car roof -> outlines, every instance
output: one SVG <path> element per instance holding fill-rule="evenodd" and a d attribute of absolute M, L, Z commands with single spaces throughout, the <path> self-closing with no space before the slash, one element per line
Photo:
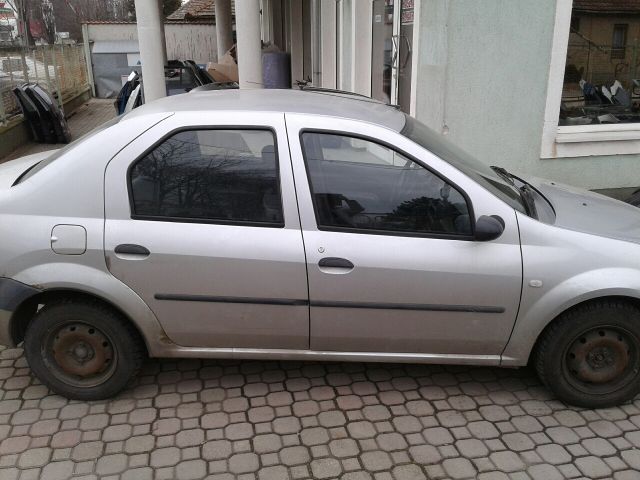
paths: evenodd
<path fill-rule="evenodd" d="M 399 132 L 405 126 L 405 115 L 395 108 L 370 98 L 327 90 L 304 91 L 289 89 L 271 89 L 266 91 L 262 89 L 231 89 L 214 91 L 195 91 L 185 94 L 162 98 L 144 105 L 132 111 L 129 115 L 134 116 L 166 112 L 227 111 L 262 111 L 319 115 L 358 120 L 381 125 Z"/>

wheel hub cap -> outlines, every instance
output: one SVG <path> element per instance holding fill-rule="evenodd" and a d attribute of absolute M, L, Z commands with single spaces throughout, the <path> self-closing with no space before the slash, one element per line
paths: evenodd
<path fill-rule="evenodd" d="M 64 373 L 83 378 L 88 378 L 100 374 L 108 369 L 113 359 L 113 349 L 107 337 L 98 330 L 85 324 L 74 323 L 63 327 L 56 332 L 51 346 L 54 360 L 58 366 Z"/>
<path fill-rule="evenodd" d="M 78 342 L 73 349 L 68 352 L 78 363 L 83 364 L 88 360 L 89 360 L 95 356 L 95 352 L 93 350 L 91 346 L 83 342 Z"/>
<path fill-rule="evenodd" d="M 569 347 L 566 360 L 568 369 L 571 375 L 582 382 L 593 384 L 603 384 L 614 381 L 622 375 L 630 364 L 630 354 L 631 348 L 629 340 L 624 333 L 612 328 L 600 328 L 588 331 L 579 336 Z"/>

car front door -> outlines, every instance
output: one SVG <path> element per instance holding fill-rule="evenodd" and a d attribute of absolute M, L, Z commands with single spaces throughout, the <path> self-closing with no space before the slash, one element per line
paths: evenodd
<path fill-rule="evenodd" d="M 149 130 L 111 160 L 105 174 L 105 256 L 110 271 L 139 295 L 155 313 L 169 338 L 179 345 L 192 347 L 308 349 L 308 297 L 305 260 L 283 114 L 255 113 L 247 116 L 236 113 L 210 113 L 177 113 Z"/>
<path fill-rule="evenodd" d="M 286 118 L 307 259 L 310 302 L 310 342 L 312 350 L 431 354 L 444 361 L 449 357 L 458 361 L 466 355 L 481 356 L 488 362 L 497 362 L 513 327 L 520 299 L 522 275 L 518 229 L 514 210 L 497 199 L 449 165 L 396 132 L 363 122 L 288 114 Z M 499 215 L 505 222 L 504 233 L 494 241 L 480 242 L 473 239 L 474 220 L 482 215 Z"/>

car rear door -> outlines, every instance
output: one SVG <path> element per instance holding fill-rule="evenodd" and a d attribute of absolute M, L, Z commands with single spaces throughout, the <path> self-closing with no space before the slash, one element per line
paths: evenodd
<path fill-rule="evenodd" d="M 169 338 L 178 345 L 194 347 L 307 349 L 308 345 L 308 297 L 305 259 L 283 115 L 275 113 L 254 113 L 247 115 L 230 112 L 177 113 L 151 129 L 123 150 L 109 163 L 105 175 L 105 256 L 110 271 L 139 295 L 155 313 Z"/>
<path fill-rule="evenodd" d="M 450 357 L 458 362 L 470 355 L 495 363 L 509 338 L 517 313 L 521 293 L 522 271 L 518 227 L 514 211 L 452 167 L 396 132 L 364 122 L 287 114 L 286 118 L 308 265 L 311 349 L 353 352 L 378 352 L 433 355 L 443 361 Z M 499 239 L 487 242 L 473 241 L 474 219 L 482 215 L 500 215 L 506 227 Z"/>

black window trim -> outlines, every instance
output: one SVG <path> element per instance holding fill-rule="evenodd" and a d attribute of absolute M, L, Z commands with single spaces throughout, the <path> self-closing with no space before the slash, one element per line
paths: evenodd
<path fill-rule="evenodd" d="M 312 128 L 304 128 L 299 131 L 299 140 L 308 183 L 316 221 L 316 228 L 320 231 L 325 231 L 349 233 L 403 237 L 409 237 L 456 240 L 471 241 L 475 240 L 476 221 L 472 202 L 465 190 L 446 177 L 435 171 L 423 161 L 384 140 L 361 134 L 339 130 Z M 372 229 L 364 229 L 353 227 L 321 226 L 319 221 L 318 210 L 308 165 L 303 138 L 304 133 L 311 133 L 337 135 L 366 141 L 383 146 L 403 156 L 416 163 L 458 191 L 463 197 L 467 205 L 471 227 L 471 234 L 453 234 L 432 232 L 426 233 Z"/>
<path fill-rule="evenodd" d="M 285 228 L 286 221 L 282 190 L 277 132 L 273 126 L 247 125 L 190 125 L 177 128 L 165 134 L 131 162 L 126 170 L 126 178 L 130 212 L 130 219 L 134 220 L 182 223 L 189 223 L 219 225 L 226 225 L 271 228 Z M 202 131 L 204 130 L 245 130 L 268 131 L 273 135 L 278 190 L 283 218 L 283 222 L 265 222 L 234 220 L 199 218 L 147 215 L 135 214 L 135 207 L 131 174 L 135 165 L 142 160 L 160 145 L 173 136 L 184 131 Z"/>

